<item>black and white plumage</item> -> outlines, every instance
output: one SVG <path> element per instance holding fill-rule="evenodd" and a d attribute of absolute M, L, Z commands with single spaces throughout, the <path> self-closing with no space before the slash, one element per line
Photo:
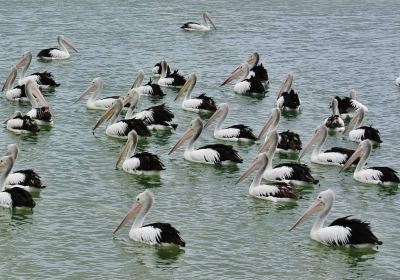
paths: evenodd
<path fill-rule="evenodd" d="M 372 150 L 372 144 L 370 140 L 365 140 L 360 143 L 358 148 L 342 167 L 341 171 L 346 170 L 356 159 L 360 158 L 353 175 L 353 178 L 358 181 L 367 184 L 376 184 L 384 186 L 398 186 L 400 182 L 399 178 L 396 171 L 391 168 L 387 167 L 371 167 L 365 168 L 366 163 L 369 157 Z"/>
<path fill-rule="evenodd" d="M 162 71 L 161 66 L 161 62 L 157 63 L 156 63 L 152 69 L 153 76 L 158 77 L 160 76 Z M 167 64 L 167 67 L 166 74 L 169 75 L 171 74 L 171 71 L 169 66 Z"/>
<path fill-rule="evenodd" d="M 129 132 L 126 144 L 121 151 L 118 157 L 116 164 L 117 169 L 123 159 L 122 168 L 125 172 L 132 174 L 155 175 L 160 173 L 160 171 L 165 170 L 164 164 L 160 160 L 158 156 L 148 152 L 135 153 L 138 141 L 138 136 L 135 130 Z"/>
<path fill-rule="evenodd" d="M 282 110 L 296 111 L 300 110 L 301 102 L 301 101 L 297 93 L 292 89 L 293 79 L 293 75 L 290 71 L 287 76 L 282 85 L 278 93 L 276 105 L 277 104 L 278 109 L 279 108 Z"/>
<path fill-rule="evenodd" d="M 10 71 L 2 88 L 2 92 L 6 91 L 5 92 L 5 96 L 7 100 L 12 101 L 27 102 L 29 101 L 26 95 L 25 90 L 25 85 L 16 85 L 14 88 L 13 85 L 17 75 L 17 67 L 13 66 Z"/>
<path fill-rule="evenodd" d="M 250 72 L 247 78 L 249 78 L 253 77 L 262 83 L 263 85 L 267 85 L 269 83 L 269 79 L 267 69 L 262 65 L 264 64 L 259 64 L 260 57 L 258 53 L 256 52 L 255 52 L 249 55 L 248 55 L 244 62 L 250 65 Z"/>
<path fill-rule="evenodd" d="M 357 110 L 355 115 L 343 132 L 345 135 L 348 131 L 349 133 L 349 138 L 350 140 L 355 142 L 359 142 L 363 141 L 367 139 L 371 141 L 374 144 L 378 144 L 382 143 L 380 136 L 379 130 L 376 129 L 371 126 L 362 126 L 362 123 L 365 115 L 365 111 L 362 107 L 358 109 Z"/>
<path fill-rule="evenodd" d="M 148 212 L 154 204 L 154 194 L 147 190 L 137 196 L 133 205 L 114 232 L 115 233 L 132 219 L 136 213 L 138 213 L 129 233 L 129 237 L 133 240 L 151 245 L 175 245 L 185 247 L 185 241 L 180 236 L 180 232 L 168 223 L 155 223 L 143 225 L 145 219 Z"/>
<path fill-rule="evenodd" d="M 29 133 L 35 133 L 40 131 L 39 124 L 38 126 L 37 122 L 30 117 L 26 115 L 22 115 L 21 111 L 16 111 L 6 122 L 6 128 L 10 131 L 16 134 Z"/>
<path fill-rule="evenodd" d="M 150 79 L 148 83 L 142 86 L 141 85 L 144 79 L 144 71 L 140 70 L 131 88 L 135 88 L 137 92 L 141 95 L 157 96 L 161 97 L 165 95 L 162 90 L 160 86 L 157 84 L 153 84 L 151 78 Z"/>
<path fill-rule="evenodd" d="M 334 98 L 331 103 L 332 111 L 332 115 L 325 120 L 324 122 L 326 127 L 332 131 L 344 131 L 345 127 L 345 124 L 343 120 L 340 116 L 339 110 L 338 107 L 338 103 L 337 99 Z"/>
<path fill-rule="evenodd" d="M 254 76 L 248 78 L 250 71 L 250 67 L 248 63 L 244 63 L 236 69 L 220 86 L 223 86 L 236 79 L 241 80 L 235 84 L 234 88 L 234 92 L 238 94 L 247 95 L 257 94 L 255 95 L 264 94 L 265 90 L 263 83 Z"/>
<path fill-rule="evenodd" d="M 190 122 L 190 126 L 185 132 L 168 154 L 170 154 L 179 148 L 185 142 L 190 139 L 187 148 L 185 149 L 184 156 L 185 159 L 192 162 L 208 164 L 233 164 L 240 163 L 243 161 L 236 151 L 233 147 L 229 145 L 219 144 L 215 144 L 203 146 L 197 149 L 194 148 L 194 144 L 200 135 L 203 129 L 203 123 L 200 118 L 196 118 Z"/>
<path fill-rule="evenodd" d="M 49 108 L 49 105 L 40 91 L 39 87 L 33 80 L 28 80 L 26 84 L 26 94 L 31 104 L 32 109 L 25 114 L 30 117 L 36 121 L 38 125 L 53 125 L 53 117 L 51 112 Z"/>
<path fill-rule="evenodd" d="M 178 73 L 178 70 L 174 70 L 172 73 L 168 74 L 166 70 L 168 66 L 166 61 L 164 60 L 162 61 L 161 62 L 161 73 L 160 77 L 158 81 L 158 85 L 162 87 L 172 87 L 179 88 L 183 86 L 186 82 L 186 80 L 183 76 Z"/>
<path fill-rule="evenodd" d="M 182 25 L 181 28 L 187 31 L 193 31 L 206 32 L 211 30 L 211 27 L 213 27 L 215 31 L 216 29 L 216 27 L 213 22 L 211 18 L 207 12 L 203 13 L 203 18 L 205 25 L 202 25 L 198 23 L 194 22 L 187 22 Z"/>
<path fill-rule="evenodd" d="M 354 117 L 354 116 L 356 112 L 359 108 L 363 108 L 366 113 L 368 110 L 368 108 L 360 102 L 357 99 L 357 93 L 355 90 L 351 90 L 349 94 L 349 97 L 343 97 L 335 96 L 335 98 L 338 102 L 338 107 L 341 118 L 345 119 Z"/>
<path fill-rule="evenodd" d="M 302 147 L 302 142 L 300 138 L 300 135 L 294 132 L 288 130 L 278 133 L 279 137 L 277 149 L 278 152 L 297 152 L 301 151 Z"/>
<path fill-rule="evenodd" d="M 362 247 L 381 245 L 382 243 L 371 231 L 369 223 L 356 219 L 349 219 L 350 216 L 348 216 L 334 220 L 329 226 L 324 227 L 324 223 L 334 204 L 335 196 L 334 192 L 330 189 L 329 189 L 320 193 L 317 198 L 298 220 L 290 230 L 295 228 L 300 225 L 315 212 L 319 211 L 321 212 L 314 224 L 311 230 L 310 235 L 311 238 L 325 245 Z"/>
<path fill-rule="evenodd" d="M 67 39 L 64 35 L 59 35 L 57 38 L 58 43 L 60 48 L 49 48 L 41 50 L 38 54 L 37 57 L 44 60 L 62 60 L 69 59 L 70 55 L 67 48 L 68 47 L 72 49 L 76 52 L 78 52 L 78 51 Z"/>

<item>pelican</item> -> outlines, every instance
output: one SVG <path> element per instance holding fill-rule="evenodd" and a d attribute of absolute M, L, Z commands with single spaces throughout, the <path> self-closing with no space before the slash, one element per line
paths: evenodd
<path fill-rule="evenodd" d="M 202 25 L 198 23 L 194 22 L 187 22 L 182 25 L 181 28 L 187 31 L 195 31 L 206 32 L 211 30 L 211 28 L 212 26 L 215 31 L 216 29 L 216 27 L 213 22 L 210 16 L 206 11 L 204 14 L 203 12 L 203 18 L 205 25 Z"/>
<path fill-rule="evenodd" d="M 185 132 L 168 154 L 170 154 L 176 150 L 185 142 L 190 139 L 187 147 L 184 153 L 184 158 L 188 161 L 199 163 L 210 164 L 231 164 L 242 163 L 243 160 L 240 158 L 237 152 L 233 147 L 229 145 L 219 144 L 213 144 L 204 146 L 197 149 L 194 148 L 194 143 L 199 137 L 203 129 L 203 121 L 198 117 L 191 121 L 190 126 Z"/>
<path fill-rule="evenodd" d="M 107 110 L 113 103 L 113 102 L 119 98 L 119 96 L 113 96 L 107 97 L 100 99 L 96 99 L 97 95 L 102 91 L 103 87 L 103 83 L 102 78 L 98 77 L 94 79 L 93 79 L 91 83 L 87 88 L 79 97 L 74 103 L 78 102 L 79 100 L 83 99 L 84 96 L 90 95 L 89 99 L 87 101 L 86 106 L 88 109 L 95 110 Z"/>
<path fill-rule="evenodd" d="M 235 84 L 234 88 L 234 92 L 238 94 L 246 95 L 259 94 L 263 94 L 265 90 L 264 86 L 261 81 L 254 77 L 247 78 L 250 73 L 250 67 L 248 63 L 244 63 L 236 69 L 220 86 L 223 86 L 236 79 L 241 80 Z"/>
<path fill-rule="evenodd" d="M 146 84 L 147 85 L 141 86 L 141 84 L 144 79 L 144 71 L 140 70 L 138 75 L 131 88 L 135 88 L 138 92 L 141 95 L 158 96 L 160 97 L 165 95 L 162 90 L 158 84 L 153 84 L 151 79 L 150 77 L 150 81 Z"/>
<path fill-rule="evenodd" d="M 26 94 L 33 108 L 25 114 L 30 117 L 37 122 L 38 125 L 53 125 L 53 117 L 48 104 L 44 98 L 37 84 L 32 80 L 28 80 L 26 84 Z M 38 100 L 37 102 L 36 97 Z"/>
<path fill-rule="evenodd" d="M 336 165 L 341 166 L 345 164 L 347 160 L 351 157 L 354 152 L 354 150 L 337 147 L 332 148 L 323 152 L 321 152 L 322 147 L 326 140 L 328 135 L 328 129 L 325 124 L 320 125 L 315 131 L 314 135 L 304 149 L 300 155 L 299 160 L 309 151 L 314 144 L 316 144 L 312 153 L 311 157 L 311 161 L 315 163 L 326 165 Z"/>
<path fill-rule="evenodd" d="M 227 103 L 222 103 L 218 105 L 218 109 L 215 112 L 206 123 L 203 128 L 205 129 L 212 124 L 212 123 L 219 118 L 219 120 L 214 130 L 214 137 L 221 140 L 236 141 L 254 141 L 258 139 L 253 133 L 252 129 L 247 126 L 242 124 L 238 124 L 230 126 L 226 128 L 222 128 L 223 123 L 227 116 L 229 111 L 229 107 Z"/>
<path fill-rule="evenodd" d="M 342 98 L 338 96 L 335 96 L 335 98 L 338 102 L 339 113 L 343 119 L 353 118 L 355 114 L 357 109 L 362 108 L 363 108 L 366 113 L 368 110 L 368 108 L 357 100 L 357 93 L 355 90 L 351 90 L 349 94 L 349 97 L 344 97 Z"/>
<path fill-rule="evenodd" d="M 94 134 L 95 129 L 99 127 L 105 121 L 109 120 L 109 124 L 106 129 L 106 135 L 111 137 L 123 139 L 127 139 L 129 131 L 135 130 L 139 135 L 144 137 L 151 136 L 150 132 L 143 120 L 139 119 L 125 119 L 117 121 L 117 119 L 124 106 L 124 97 L 119 97 L 112 105 L 103 115 L 96 124 L 93 130 Z"/>
<path fill-rule="evenodd" d="M 196 75 L 193 73 L 189 75 L 189 76 L 185 84 L 180 90 L 174 99 L 176 100 L 182 95 L 187 92 L 182 103 L 182 109 L 185 110 L 198 113 L 201 112 L 215 112 L 217 109 L 215 102 L 212 98 L 207 96 L 206 96 L 205 92 L 194 98 L 191 97 L 191 94 L 196 84 L 197 79 Z"/>
<path fill-rule="evenodd" d="M 278 134 L 275 130 L 271 132 L 270 136 L 266 142 L 262 146 L 259 153 L 263 153 L 266 152 L 268 163 L 263 175 L 263 178 L 270 181 L 282 181 L 290 184 L 302 186 L 307 185 L 314 185 L 318 184 L 318 180 L 314 179 L 308 166 L 301 164 L 293 162 L 281 163 L 272 168 L 272 161 L 277 147 L 278 139 Z"/>
<path fill-rule="evenodd" d="M 13 156 L 3 156 L 0 160 L 0 171 L 2 174 L 0 177 L 0 189 L 3 191 L 0 191 L 0 207 L 9 208 L 20 208 L 25 207 L 31 209 L 35 207 L 35 203 L 30 193 L 24 189 L 17 186 L 10 189 L 5 189 L 5 184 L 14 164 Z"/>
<path fill-rule="evenodd" d="M 161 74 L 161 62 L 157 62 L 159 63 L 156 63 L 152 69 L 152 73 L 154 77 L 159 77 Z M 167 64 L 167 70 L 166 72 L 167 76 L 171 74 L 170 68 Z"/>
<path fill-rule="evenodd" d="M 26 96 L 25 89 L 25 85 L 17 86 L 13 87 L 13 84 L 16 78 L 17 74 L 17 67 L 13 66 L 10 71 L 3 86 L 2 91 L 2 92 L 6 91 L 5 92 L 6 99 L 12 101 L 27 102 L 29 101 L 27 97 Z"/>
<path fill-rule="evenodd" d="M 35 133 L 39 131 L 40 131 L 40 129 L 36 121 L 34 120 L 30 117 L 26 115 L 22 115 L 21 111 L 16 111 L 9 119 L 5 121 L 6 125 L 6 128 L 10 131 L 16 134 Z"/>
<path fill-rule="evenodd" d="M 134 203 L 129 211 L 113 233 L 114 234 L 132 219 L 135 214 L 138 213 L 129 233 L 129 237 L 133 240 L 151 245 L 173 245 L 173 244 L 184 247 L 186 242 L 179 236 L 179 231 L 168 223 L 154 223 L 142 226 L 148 212 L 154 204 L 155 199 L 153 193 L 147 190 L 137 196 Z"/>
<path fill-rule="evenodd" d="M 160 160 L 158 156 L 147 152 L 135 153 L 138 141 L 138 136 L 135 130 L 131 130 L 128 135 L 127 141 L 125 145 L 121 151 L 118 157 L 116 164 L 117 169 L 120 163 L 124 159 L 122 165 L 122 169 L 126 172 L 132 174 L 141 175 L 139 174 L 148 175 L 159 175 L 160 171 L 165 170 L 164 164 Z"/>
<path fill-rule="evenodd" d="M 172 74 L 168 74 L 167 71 L 168 66 L 166 61 L 164 60 L 160 61 L 161 67 L 161 73 L 160 77 L 158 81 L 158 85 L 164 87 L 172 87 L 179 88 L 183 86 L 186 82 L 185 78 L 178 73 L 178 70 L 175 70 Z"/>
<path fill-rule="evenodd" d="M 376 129 L 371 126 L 361 126 L 362 123 L 364 118 L 365 114 L 364 108 L 360 107 L 361 108 L 357 109 L 356 114 L 342 133 L 345 134 L 349 131 L 349 139 L 352 141 L 356 142 L 360 142 L 366 139 L 369 139 L 375 145 L 381 143 L 382 143 L 382 141 L 380 137 L 379 130 Z"/>
<path fill-rule="evenodd" d="M 249 194 L 254 197 L 274 202 L 286 202 L 296 200 L 298 201 L 299 195 L 295 189 L 290 185 L 284 182 L 279 182 L 272 184 L 265 185 L 261 185 L 261 181 L 265 170 L 267 168 L 268 160 L 266 155 L 267 154 L 263 153 L 258 155 L 255 161 L 251 165 L 240 177 L 235 184 L 237 184 L 247 177 L 256 170 L 258 171 L 251 184 L 249 190 Z"/>
<path fill-rule="evenodd" d="M 360 159 L 353 174 L 353 178 L 358 181 L 362 183 L 371 184 L 377 184 L 385 186 L 397 186 L 400 182 L 399 178 L 396 171 L 391 168 L 387 167 L 374 167 L 364 168 L 372 150 L 372 145 L 369 140 L 365 140 L 360 143 L 358 148 L 348 160 L 342 168 L 341 171 L 346 170 L 356 159 L 360 157 Z"/>
<path fill-rule="evenodd" d="M 265 85 L 269 84 L 269 80 L 267 71 L 263 65 L 262 63 L 258 64 L 260 58 L 258 52 L 251 53 L 253 54 L 248 55 L 244 62 L 248 64 L 250 68 L 250 72 L 247 78 L 255 77 L 256 79 L 260 81 Z"/>
<path fill-rule="evenodd" d="M 279 92 L 278 91 L 277 103 L 277 107 L 281 109 L 293 111 L 299 111 L 300 109 L 301 101 L 298 96 L 298 94 L 294 92 L 292 88 L 293 78 L 293 74 L 290 72 L 287 76 L 287 77 L 283 83 L 281 88 Z"/>
<path fill-rule="evenodd" d="M 327 128 L 333 131 L 343 131 L 345 128 L 345 124 L 342 118 L 340 117 L 338 105 L 338 100 L 334 98 L 331 103 L 332 111 L 332 115 L 325 120 L 324 123 Z"/>
<path fill-rule="evenodd" d="M 22 55 L 21 59 L 17 62 L 16 67 L 18 69 L 22 68 L 20 76 L 18 83 L 18 85 L 25 85 L 28 80 L 32 80 L 38 84 L 41 88 L 43 90 L 50 90 L 54 88 L 59 86 L 60 84 L 55 81 L 53 75 L 49 72 L 40 72 L 42 73 L 37 72 L 32 74 L 28 76 L 25 76 L 28 68 L 29 68 L 32 58 L 32 53 L 29 51 Z"/>
<path fill-rule="evenodd" d="M 358 247 L 381 245 L 382 243 L 371 231 L 369 223 L 356 219 L 351 219 L 348 216 L 334 220 L 328 227 L 324 227 L 324 223 L 332 208 L 335 200 L 335 193 L 330 189 L 320 192 L 317 198 L 292 227 L 290 230 L 292 230 L 301 224 L 315 212 L 320 211 L 321 213 L 311 229 L 310 238 L 325 245 L 347 246 Z"/>
<path fill-rule="evenodd" d="M 57 38 L 58 43 L 61 49 L 57 48 L 50 48 L 41 50 L 38 54 L 37 57 L 44 60 L 62 60 L 69 59 L 70 55 L 67 48 L 68 47 L 72 49 L 76 52 L 78 52 L 78 50 L 64 37 L 66 36 L 60 35 Z"/>

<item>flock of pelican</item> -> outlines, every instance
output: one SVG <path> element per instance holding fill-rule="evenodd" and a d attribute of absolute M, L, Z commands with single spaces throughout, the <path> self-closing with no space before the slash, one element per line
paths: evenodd
<path fill-rule="evenodd" d="M 151 68 L 152 78 L 143 86 L 144 72 L 140 70 L 126 96 L 99 97 L 103 88 L 103 82 L 100 77 L 94 78 L 74 103 L 87 97 L 86 106 L 88 110 L 98 110 L 103 113 L 93 128 L 93 133 L 101 124 L 107 123 L 106 133 L 109 137 L 127 139 L 118 156 L 115 166 L 130 174 L 143 176 L 160 174 L 167 168 L 157 155 L 146 151 L 137 152 L 139 137 L 148 137 L 160 130 L 175 130 L 174 114 L 165 103 L 147 108 L 137 108 L 139 99 L 148 96 L 164 96 L 163 88 L 168 87 L 178 89 L 175 101 L 184 96 L 181 108 L 194 114 L 205 113 L 210 117 L 205 121 L 198 116 L 194 116 L 186 130 L 167 154 L 173 153 L 186 143 L 183 158 L 190 162 L 214 165 L 244 163 L 238 151 L 230 144 L 212 143 L 200 147 L 195 144 L 205 129 L 214 126 L 214 138 L 228 142 L 244 141 L 250 143 L 260 143 L 260 147 L 253 161 L 237 180 L 236 185 L 256 172 L 249 187 L 249 194 L 254 197 L 276 203 L 282 203 L 299 200 L 303 187 L 319 185 L 319 181 L 312 173 L 310 167 L 300 161 L 312 149 L 310 162 L 330 166 L 340 166 L 339 173 L 355 165 L 354 179 L 366 184 L 378 184 L 386 187 L 399 185 L 400 180 L 395 171 L 388 167 L 366 167 L 371 151 L 382 142 L 378 129 L 361 125 L 369 109 L 358 100 L 356 91 L 351 91 L 349 97 L 334 96 L 330 102 L 332 113 L 317 128 L 304 148 L 299 134 L 289 130 L 278 133 L 277 129 L 281 118 L 286 111 L 300 111 L 301 101 L 298 94 L 293 88 L 293 73 L 288 74 L 277 94 L 276 104 L 258 133 L 245 124 L 229 124 L 229 105 L 225 103 L 216 103 L 213 98 L 202 93 L 194 97 L 192 93 L 198 77 L 194 72 L 185 77 L 169 66 L 164 59 Z M 53 126 L 53 113 L 43 94 L 46 90 L 53 90 L 59 86 L 50 72 L 26 74 L 32 60 L 32 52 L 26 52 L 10 70 L 2 89 L 6 99 L 13 102 L 30 103 L 32 107 L 27 113 L 16 111 L 5 123 L 8 130 L 15 134 L 39 133 L 41 126 Z M 323 226 L 334 204 L 335 194 L 330 188 L 319 193 L 316 199 L 293 226 L 291 230 L 300 225 L 315 212 L 321 212 L 311 229 L 310 238 L 327 245 L 354 246 L 375 246 L 383 243 L 372 233 L 368 223 L 348 216 L 334 220 L 329 226 Z M 19 150 L 16 144 L 10 144 L 0 162 L 0 206 L 11 208 L 25 207 L 32 208 L 36 205 L 30 193 L 43 190 L 44 186 L 39 175 L 29 169 L 12 172 Z M 149 244 L 174 244 L 185 247 L 185 242 L 174 227 L 167 223 L 143 224 L 147 214 L 154 204 L 154 194 L 147 190 L 137 196 L 133 205 L 116 229 L 115 233 L 136 216 L 129 234 L 130 239 Z M 219 86 L 223 86 L 237 80 L 232 90 L 238 94 L 249 96 L 264 94 L 269 84 L 267 69 L 260 62 L 260 56 L 256 52 L 247 56 Z M 39 61 L 70 59 L 69 49 L 79 51 L 61 34 L 57 39 L 60 47 L 41 50 L 37 56 Z M 323 151 L 323 146 L 329 136 L 334 135 L 348 135 L 348 140 L 361 143 L 356 150 L 335 146 Z M 181 28 L 188 31 L 206 32 L 216 28 L 209 14 L 203 13 L 204 25 L 192 22 L 185 23 Z M 297 154 L 298 161 L 286 161 L 273 166 L 272 162 L 276 153 Z M 19 80 L 15 82 L 19 71 Z"/>

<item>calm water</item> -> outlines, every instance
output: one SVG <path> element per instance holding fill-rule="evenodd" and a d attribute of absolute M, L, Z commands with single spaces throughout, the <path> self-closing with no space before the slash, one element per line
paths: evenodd
<path fill-rule="evenodd" d="M 294 71 L 294 88 L 300 92 L 303 103 L 301 114 L 294 118 L 282 118 L 279 131 L 290 129 L 299 133 L 305 143 L 319 123 L 330 114 L 328 104 L 333 95 L 346 95 L 353 88 L 359 91 L 359 99 L 369 107 L 366 123 L 379 128 L 384 142 L 372 155 L 370 165 L 387 165 L 399 170 L 399 89 L 392 84 L 399 71 L 398 51 L 400 40 L 397 35 L 400 21 L 397 1 L 366 1 L 361 5 L 348 1 L 326 1 L 322 4 L 311 1 L 255 1 L 245 4 L 241 1 L 198 1 L 192 4 L 172 0 L 164 3 L 123 1 L 114 4 L 98 1 L 53 1 L 49 7 L 49 1 L 0 1 L 0 20 L 1 47 L 0 51 L 1 81 L 23 52 L 31 50 L 35 55 L 40 49 L 56 45 L 56 35 L 65 34 L 80 51 L 67 62 L 41 63 L 34 59 L 29 72 L 51 70 L 62 86 L 46 97 L 56 113 L 54 128 L 34 136 L 15 136 L 4 128 L 0 134 L 0 149 L 4 151 L 8 143 L 17 143 L 22 149 L 16 168 L 35 168 L 48 186 L 37 199 L 37 207 L 32 211 L 12 213 L 0 209 L 0 271 L 10 279 L 124 279 L 141 277 L 145 279 L 256 279 L 347 279 L 366 278 L 392 279 L 400 277 L 399 253 L 400 247 L 398 227 L 400 220 L 398 213 L 400 206 L 398 190 L 362 185 L 354 181 L 350 173 L 338 174 L 338 169 L 311 164 L 314 174 L 321 180 L 321 188 L 302 191 L 303 199 L 290 205 L 273 204 L 251 198 L 248 194 L 249 178 L 235 187 L 234 182 L 256 154 L 258 143 L 253 145 L 234 144 L 245 161 L 237 167 L 215 167 L 188 163 L 182 159 L 183 149 L 168 157 L 168 152 L 195 114 L 182 111 L 179 102 L 173 101 L 176 90 L 165 90 L 167 96 L 162 100 L 141 99 L 140 109 L 165 101 L 176 114 L 177 131 L 172 133 L 156 133 L 139 147 L 159 154 L 168 169 L 158 178 L 136 177 L 114 169 L 116 154 L 124 143 L 105 137 L 103 126 L 94 137 L 90 132 L 100 114 L 86 110 L 84 102 L 72 103 L 94 77 L 101 76 L 105 81 L 104 94 L 125 94 L 139 69 L 145 70 L 147 79 L 154 63 L 164 58 L 184 74 L 198 73 L 197 91 L 205 91 L 219 102 L 228 102 L 231 108 L 228 123 L 246 123 L 258 131 L 275 103 L 276 93 L 288 71 Z M 337 194 L 336 204 L 329 220 L 351 214 L 371 222 L 373 231 L 384 243 L 378 250 L 358 251 L 325 247 L 309 239 L 310 221 L 291 233 L 287 231 L 319 192 L 331 187 Z M 179 229 L 188 246 L 182 251 L 164 250 L 130 241 L 128 237 L 129 226 L 125 228 L 113 239 L 112 232 L 130 206 L 135 196 L 149 187 L 156 195 L 156 203 L 147 220 L 169 222 Z M 268 95 L 260 100 L 234 95 L 232 85 L 222 88 L 217 87 L 245 56 L 252 51 L 258 51 L 269 72 L 271 83 Z M 186 33 L 178 28 L 181 23 L 190 20 L 201 20 L 201 12 L 209 11 L 219 30 L 208 34 Z M 0 102 L 0 121 L 4 120 L 18 107 L 2 98 Z M 331 137 L 325 145 L 355 148 L 355 144 L 337 137 Z M 210 129 L 202 135 L 199 144 L 216 142 Z"/>

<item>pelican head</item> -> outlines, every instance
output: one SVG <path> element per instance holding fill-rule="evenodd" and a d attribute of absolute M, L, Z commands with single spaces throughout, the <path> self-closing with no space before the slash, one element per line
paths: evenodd
<path fill-rule="evenodd" d="M 84 98 L 85 96 L 90 95 L 93 93 L 97 93 L 101 91 L 103 87 L 103 82 L 101 78 L 100 77 L 96 77 L 98 78 L 93 79 L 89 86 L 87 88 L 78 98 L 74 103 L 75 103 Z"/>
<path fill-rule="evenodd" d="M 209 119 L 204 126 L 204 130 L 205 129 L 208 127 L 215 121 L 219 118 L 222 117 L 226 117 L 229 111 L 229 107 L 227 103 L 220 103 L 218 106 L 218 108 Z"/>
<path fill-rule="evenodd" d="M 219 86 L 221 86 L 225 85 L 234 80 L 237 79 L 243 80 L 244 79 L 249 75 L 250 71 L 250 67 L 248 63 L 242 63 L 224 82 Z"/>
<path fill-rule="evenodd" d="M 268 163 L 268 158 L 266 154 L 267 153 L 260 153 L 249 167 L 239 178 L 235 183 L 235 185 L 241 182 L 242 181 L 252 173 L 257 170 L 262 169 L 263 171 L 266 167 Z"/>
<path fill-rule="evenodd" d="M 352 91 L 351 89 L 349 93 L 350 99 L 357 100 L 357 94 L 356 90 L 353 89 Z"/>
<path fill-rule="evenodd" d="M 365 115 L 365 111 L 363 107 L 361 107 L 356 110 L 356 114 L 355 115 L 349 123 L 343 132 L 343 134 L 345 134 L 351 130 L 355 127 L 357 128 L 357 127 L 361 126 L 363 120 Z"/>
<path fill-rule="evenodd" d="M 370 140 L 366 139 L 367 140 L 363 140 L 359 145 L 357 149 L 347 161 L 340 170 L 340 172 L 341 172 L 349 168 L 352 163 L 358 158 L 364 155 L 368 155 L 366 156 L 368 157 L 372 149 L 372 144 Z"/>
<path fill-rule="evenodd" d="M 72 49 L 76 52 L 78 53 L 78 51 L 70 42 L 64 35 L 59 35 L 57 38 L 58 43 L 62 46 L 64 45 Z"/>
<path fill-rule="evenodd" d="M 116 165 L 116 169 L 117 169 L 120 163 L 124 158 L 131 157 L 134 153 L 136 149 L 138 141 L 138 136 L 135 130 L 131 130 L 128 134 L 127 142 L 119 154 L 117 158 Z"/>
<path fill-rule="evenodd" d="M 250 68 L 252 68 L 258 64 L 259 60 L 259 58 L 260 58 L 258 53 L 256 52 L 249 54 L 245 60 L 244 62 L 248 64 L 249 64 Z"/>
<path fill-rule="evenodd" d="M 275 130 L 279 123 L 281 115 L 281 110 L 278 108 L 273 108 L 270 116 L 261 130 L 258 136 L 257 137 L 259 140 L 265 134 L 269 132 L 267 131 L 274 130 Z"/>
<path fill-rule="evenodd" d="M 43 95 L 40 90 L 39 86 L 34 80 L 30 80 L 30 78 L 26 83 L 25 85 L 26 89 L 26 93 L 29 99 L 34 98 L 35 98 L 39 101 L 40 107 L 49 107 L 49 105 L 47 101 L 45 99 Z M 31 97 L 28 96 L 32 95 L 31 96 Z"/>
<path fill-rule="evenodd" d="M 1 91 L 7 90 L 11 89 L 14 82 L 16 78 L 17 74 L 17 67 L 13 65 L 5 81 Z"/>
<path fill-rule="evenodd" d="M 131 89 L 136 88 L 140 86 L 144 79 L 144 74 L 143 70 L 139 70 L 138 75 L 134 81 L 131 87 Z"/>
<path fill-rule="evenodd" d="M 190 122 L 190 124 L 187 130 L 186 130 L 178 141 L 169 152 L 168 155 L 169 155 L 175 151 L 186 142 L 186 141 L 194 136 L 197 137 L 199 136 L 203 128 L 203 124 L 202 120 L 198 117 L 196 118 Z"/>
<path fill-rule="evenodd" d="M 328 128 L 324 125 L 326 124 L 322 124 L 314 131 L 314 135 L 313 136 L 308 143 L 299 156 L 299 160 L 309 151 L 314 144 L 319 143 L 322 139 L 327 137 L 328 132 Z"/>
<path fill-rule="evenodd" d="M 214 30 L 218 30 L 217 29 L 210 16 L 208 12 L 204 12 L 206 13 L 203 13 L 203 18 L 205 23 L 209 26 L 211 25 L 214 29 Z"/>
<path fill-rule="evenodd" d="M 267 153 L 268 157 L 271 157 L 272 152 L 275 152 L 279 140 L 279 136 L 276 130 L 272 130 L 267 140 L 263 143 L 258 152 L 259 154 L 262 153 Z"/>
<path fill-rule="evenodd" d="M 187 91 L 189 92 L 189 94 L 191 93 L 193 89 L 196 84 L 197 80 L 197 77 L 195 73 L 191 73 L 188 77 L 185 84 L 183 86 L 179 91 L 174 100 L 175 101 Z"/>
<path fill-rule="evenodd" d="M 19 69 L 22 68 L 28 68 L 29 65 L 32 59 L 32 55 L 31 51 L 28 51 L 24 53 L 20 59 L 16 64 L 15 67 Z"/>
<path fill-rule="evenodd" d="M 106 111 L 96 124 L 94 128 L 93 127 L 93 131 L 99 127 L 100 125 L 106 121 L 110 120 L 113 116 L 113 119 L 116 119 L 119 114 L 122 110 L 124 105 L 124 97 L 120 97 L 114 101 L 112 105 Z"/>
<path fill-rule="evenodd" d="M 8 156 L 12 156 L 16 161 L 19 152 L 19 148 L 18 148 L 17 144 L 9 144 L 7 147 L 7 151 L 5 155 Z"/>
<path fill-rule="evenodd" d="M 289 72 L 280 89 L 278 93 L 278 98 L 285 92 L 290 92 L 290 91 L 292 87 L 293 80 L 293 76 L 292 72 Z"/>
<path fill-rule="evenodd" d="M 161 71 L 160 77 L 163 78 L 165 78 L 167 74 L 168 65 L 166 61 L 164 60 L 163 59 L 160 63 Z"/>

